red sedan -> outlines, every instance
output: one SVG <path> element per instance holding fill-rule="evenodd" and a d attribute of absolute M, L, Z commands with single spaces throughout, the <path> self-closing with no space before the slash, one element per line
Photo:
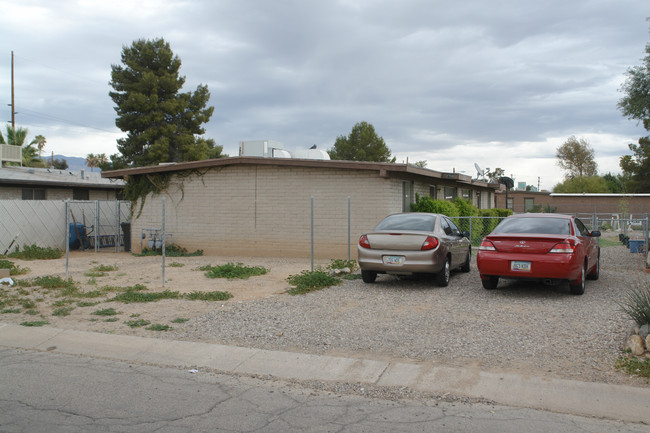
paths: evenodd
<path fill-rule="evenodd" d="M 602 234 L 598 231 L 589 231 L 579 219 L 573 216 L 556 214 L 522 214 L 511 216 L 505 219 L 482 241 L 477 254 L 477 264 L 484 289 L 492 290 L 497 287 L 499 278 L 512 279 L 528 279 L 549 282 L 568 281 L 571 293 L 577 295 L 584 294 L 585 279 L 598 280 L 600 264 L 600 249 L 596 238 Z"/>

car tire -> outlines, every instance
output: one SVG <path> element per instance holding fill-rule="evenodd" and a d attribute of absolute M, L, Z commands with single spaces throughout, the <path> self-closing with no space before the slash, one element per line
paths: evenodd
<path fill-rule="evenodd" d="M 470 249 L 467 254 L 466 260 L 460 268 L 461 271 L 466 273 L 471 271 L 471 249 Z"/>
<path fill-rule="evenodd" d="M 569 283 L 570 293 L 574 295 L 581 295 L 584 293 L 585 287 L 585 283 L 586 265 L 582 267 L 580 279 L 578 284 L 572 284 L 571 282 Z"/>
<path fill-rule="evenodd" d="M 449 258 L 447 258 L 443 267 L 442 270 L 437 273 L 436 274 L 436 284 L 439 286 L 444 287 L 448 286 L 450 278 L 450 270 L 451 266 Z"/>
<path fill-rule="evenodd" d="M 597 280 L 599 279 L 600 261 L 600 251 L 599 251 L 596 265 L 593 269 L 586 277 L 589 280 Z"/>
<path fill-rule="evenodd" d="M 361 273 L 362 279 L 364 283 L 374 283 L 376 279 L 377 275 L 377 272 L 371 271 L 362 270 Z"/>
<path fill-rule="evenodd" d="M 492 276 L 486 279 L 481 278 L 482 284 L 484 289 L 489 290 L 493 290 L 497 288 L 499 280 L 499 278 L 494 276 Z"/>

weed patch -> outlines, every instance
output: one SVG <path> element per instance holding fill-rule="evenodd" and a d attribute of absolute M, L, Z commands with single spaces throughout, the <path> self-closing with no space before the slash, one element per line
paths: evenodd
<path fill-rule="evenodd" d="M 182 263 L 177 262 L 173 262 L 168 265 L 170 267 L 178 267 L 178 268 L 186 266 Z"/>
<path fill-rule="evenodd" d="M 186 322 L 190 320 L 186 318 L 176 318 L 172 320 L 171 319 L 171 323 L 174 323 L 181 324 Z"/>
<path fill-rule="evenodd" d="M 291 285 L 296 286 L 286 292 L 293 295 L 305 294 L 317 290 L 332 286 L 341 284 L 341 280 L 328 274 L 328 273 L 320 269 L 313 271 L 304 271 L 299 274 L 289 276 L 287 280 Z"/>
<path fill-rule="evenodd" d="M 91 313 L 91 314 L 101 316 L 113 316 L 119 314 L 114 308 L 105 308 L 107 309 L 98 310 Z"/>
<path fill-rule="evenodd" d="M 21 312 L 21 309 L 2 309 L 1 311 L 0 309 L 0 314 L 17 314 Z"/>
<path fill-rule="evenodd" d="M 171 244 L 165 248 L 165 255 L 168 257 L 182 257 L 203 256 L 203 250 L 197 250 L 194 252 L 188 252 L 188 250 L 180 246 L 175 244 Z M 132 254 L 139 257 L 146 256 L 153 256 L 162 255 L 162 250 L 144 248 L 140 254 Z"/>
<path fill-rule="evenodd" d="M 132 320 L 124 322 L 128 327 L 134 328 L 146 326 L 150 324 L 150 321 L 142 319 L 138 319 L 136 320 Z"/>
<path fill-rule="evenodd" d="M 56 309 L 55 309 L 52 314 L 54 316 L 61 316 L 61 317 L 70 315 L 71 311 L 74 310 L 74 307 L 64 307 Z"/>
<path fill-rule="evenodd" d="M 205 292 L 195 291 L 188 294 L 184 295 L 184 298 L 190 300 L 216 301 L 224 301 L 229 299 L 233 297 L 232 293 L 219 291 Z"/>
<path fill-rule="evenodd" d="M 24 246 L 23 252 L 18 250 L 14 252 L 7 255 L 7 257 L 11 258 L 15 258 L 25 260 L 40 260 L 57 259 L 63 256 L 63 251 L 58 249 L 49 247 L 45 248 L 34 245 Z"/>
<path fill-rule="evenodd" d="M 123 293 L 120 293 L 110 300 L 115 301 L 126 303 L 136 303 L 155 302 L 164 299 L 177 299 L 180 297 L 180 293 L 176 291 L 172 292 L 173 291 L 166 290 L 162 292 L 146 293 L 139 291 L 134 291 L 128 290 Z"/>
<path fill-rule="evenodd" d="M 328 264 L 327 269 L 338 270 L 344 269 L 346 268 L 350 270 L 351 272 L 355 270 L 357 267 L 357 263 L 355 260 L 333 259 L 329 265 Z"/>
<path fill-rule="evenodd" d="M 110 317 L 112 318 L 105 319 L 104 322 L 117 322 L 119 319 L 115 317 Z"/>
<path fill-rule="evenodd" d="M 637 358 L 633 357 L 619 357 L 615 365 L 616 369 L 624 372 L 630 375 L 638 376 L 648 378 L 650 378 L 650 359 L 641 360 Z"/>
<path fill-rule="evenodd" d="M 31 270 L 28 268 L 22 268 L 19 266 L 8 260 L 2 259 L 0 261 L 0 269 L 9 269 L 10 271 L 10 275 L 14 276 L 17 275 L 23 275 L 29 272 Z"/>
<path fill-rule="evenodd" d="M 173 328 L 169 325 L 163 324 L 153 324 L 144 329 L 147 329 L 145 330 L 158 331 L 167 331 Z"/>
<path fill-rule="evenodd" d="M 45 321 L 26 321 L 20 323 L 21 326 L 32 327 L 40 327 L 49 324 L 49 322 Z"/>
<path fill-rule="evenodd" d="M 199 268 L 199 270 L 204 271 L 206 277 L 211 278 L 245 279 L 254 276 L 262 275 L 268 273 L 269 269 L 257 266 L 253 267 L 245 266 L 241 263 L 233 264 L 235 263 L 227 263 L 226 265 L 214 266 L 207 265 Z"/>
<path fill-rule="evenodd" d="M 97 305 L 101 302 L 91 302 L 83 301 L 81 302 L 77 302 L 76 306 L 77 305 L 79 307 L 88 307 Z"/>

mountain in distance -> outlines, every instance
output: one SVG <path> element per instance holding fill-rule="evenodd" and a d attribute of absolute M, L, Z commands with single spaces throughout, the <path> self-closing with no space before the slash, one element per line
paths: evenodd
<path fill-rule="evenodd" d="M 56 159 L 62 160 L 63 159 L 67 161 L 69 171 L 79 171 L 84 170 L 91 173 L 90 167 L 86 166 L 86 159 L 82 157 L 72 157 L 56 154 L 52 155 L 56 161 Z M 43 158 L 49 163 L 52 157 L 51 155 Z M 96 172 L 101 172 L 101 168 L 96 167 L 91 171 Z"/>

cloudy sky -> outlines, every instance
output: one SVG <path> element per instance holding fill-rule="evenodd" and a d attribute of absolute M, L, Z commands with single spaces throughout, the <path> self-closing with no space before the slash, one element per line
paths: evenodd
<path fill-rule="evenodd" d="M 46 152 L 78 157 L 93 153 L 116 153 L 115 139 L 125 135 L 115 127 L 115 110 L 108 94 L 111 64 L 119 64 L 122 47 L 138 39 L 164 38 L 182 61 L 181 73 L 187 79 L 184 91 L 194 90 L 198 84 L 208 84 L 215 113 L 206 127 L 206 136 L 224 146 L 224 152 L 236 157 L 240 140 L 268 139 L 282 142 L 287 149 L 331 148 L 338 135 L 347 135 L 357 121 L 371 122 L 399 162 L 427 160 L 427 168 L 476 175 L 475 162 L 483 169 L 501 167 L 517 181 L 549 189 L 562 180 L 562 170 L 556 165 L 555 151 L 570 135 L 586 139 L 595 150 L 600 172 L 619 172 L 618 158 L 628 152 L 627 145 L 648 133 L 638 124 L 623 117 L 616 107 L 627 68 L 641 64 L 646 43 L 650 42 L 650 4 L 644 0 L 466 0 L 459 3 L 435 0 L 211 0 L 74 0 L 0 0 L 0 109 L 6 121 L 11 119 L 11 66 L 11 51 L 14 51 L 16 124 L 29 129 L 31 139 L 39 133 L 47 138 Z"/>

